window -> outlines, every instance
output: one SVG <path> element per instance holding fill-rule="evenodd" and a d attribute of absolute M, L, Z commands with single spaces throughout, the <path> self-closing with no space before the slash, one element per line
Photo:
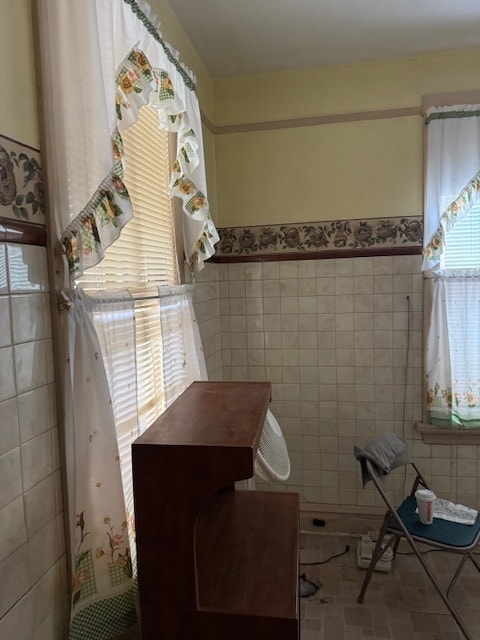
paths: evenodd
<path fill-rule="evenodd" d="M 117 241 L 106 250 L 105 258 L 96 266 L 89 269 L 79 281 L 85 291 L 116 290 L 128 287 L 138 294 L 146 294 L 153 285 L 179 283 L 178 262 L 176 258 L 172 202 L 169 192 L 170 166 L 169 134 L 159 129 L 156 109 L 150 106 L 140 108 L 138 120 L 122 133 L 125 159 L 125 183 L 128 189 L 134 209 L 134 218 L 126 225 Z"/>
<path fill-rule="evenodd" d="M 138 408 L 141 432 L 165 409 L 163 385 L 161 325 L 157 298 L 159 285 L 175 285 L 180 281 L 175 239 L 172 199 L 169 194 L 170 165 L 169 134 L 159 129 L 157 112 L 152 106 L 145 106 L 140 109 L 138 121 L 122 133 L 125 158 L 125 181 L 134 207 L 134 216 L 115 243 L 106 250 L 106 255 L 100 264 L 86 271 L 78 283 L 86 292 L 115 291 L 128 288 L 135 296 L 135 330 L 137 365 Z"/>
<path fill-rule="evenodd" d="M 119 238 L 106 250 L 104 259 L 96 266 L 87 270 L 77 283 L 88 293 L 117 292 L 127 289 L 134 298 L 133 312 L 126 311 L 124 306 L 113 304 L 102 305 L 93 315 L 106 364 L 115 418 L 127 512 L 133 513 L 133 498 L 130 462 L 130 449 L 132 441 L 152 423 L 166 407 L 166 397 L 163 352 L 162 325 L 159 308 L 158 285 L 177 285 L 180 281 L 175 239 L 173 203 L 169 193 L 170 166 L 169 139 L 170 134 L 159 129 L 157 112 L 151 105 L 140 108 L 138 120 L 123 132 L 125 163 L 125 182 L 132 201 L 134 216 L 123 229 Z M 182 372 L 172 369 L 168 372 L 172 377 L 181 376 Z M 134 341 L 134 353 L 132 344 L 128 350 L 124 345 Z"/>
<path fill-rule="evenodd" d="M 467 216 L 461 219 L 451 230 L 445 240 L 445 249 L 441 259 L 441 267 L 445 269 L 480 269 L 480 204 L 476 204 L 470 210 Z"/>
<path fill-rule="evenodd" d="M 175 251 L 171 202 L 168 194 L 169 138 L 159 132 L 156 117 L 176 141 L 170 180 L 172 191 L 181 203 L 185 251 L 192 273 L 201 269 L 214 250 L 218 237 L 209 212 L 203 152 L 201 117 L 193 75 L 160 35 L 158 19 L 138 3 L 119 1 L 103 3 L 41 2 L 43 10 L 37 12 L 46 154 L 48 158 L 51 238 L 58 239 L 63 255 L 56 260 L 59 288 L 68 281 L 70 287 L 59 292 L 68 311 L 58 316 L 59 357 L 64 431 L 66 488 L 68 492 L 69 562 L 73 573 L 71 636 L 100 637 L 122 634 L 135 621 L 135 574 L 129 444 L 172 397 L 170 381 L 180 370 L 182 384 L 200 377 L 198 371 L 185 376 L 190 354 L 182 339 L 193 320 L 178 321 L 189 307 L 179 299 L 186 297 L 192 286 L 174 284 L 180 281 Z M 125 160 L 128 174 L 126 180 L 134 205 L 127 196 L 120 165 L 124 150 L 118 132 L 123 136 L 126 147 Z M 150 162 L 151 154 L 157 147 L 162 151 Z M 66 34 L 76 33 L 75 47 Z M 130 544 L 123 537 L 127 526 Z M 105 615 L 98 616 L 99 605 Z"/>
<path fill-rule="evenodd" d="M 480 227 L 480 206 L 476 205 L 448 233 L 445 240 L 445 248 L 440 261 L 441 271 L 433 277 L 437 280 L 433 287 L 436 294 L 434 305 L 435 317 L 432 324 L 436 328 L 435 339 L 439 341 L 438 359 L 443 362 L 442 370 L 444 383 L 439 382 L 442 378 L 436 377 L 436 385 L 430 385 L 428 389 L 431 422 L 441 426 L 480 427 Z"/>
<path fill-rule="evenodd" d="M 478 104 L 444 106 L 427 109 L 427 144 L 424 267 L 426 275 L 426 317 L 427 321 L 425 362 L 428 417 L 429 423 L 443 428 L 480 429 L 480 200 L 478 196 L 480 183 L 480 149 L 478 144 L 480 128 L 480 121 Z"/>

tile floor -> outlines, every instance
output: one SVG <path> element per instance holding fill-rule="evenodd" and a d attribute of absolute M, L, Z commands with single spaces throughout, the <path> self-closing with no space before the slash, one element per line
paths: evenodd
<path fill-rule="evenodd" d="M 356 602 L 365 571 L 357 567 L 356 550 L 358 539 L 342 536 L 302 533 L 300 541 L 300 562 L 318 562 L 345 550 L 347 544 L 351 549 L 345 554 L 323 565 L 301 566 L 301 572 L 309 579 L 323 584 L 315 595 L 301 599 L 302 640 L 365 640 L 369 638 L 397 640 L 462 640 L 463 636 L 420 566 L 417 557 L 408 555 L 397 556 L 391 573 L 375 572 L 362 605 Z M 453 592 L 452 600 L 462 614 L 473 638 L 480 638 L 480 575 L 469 561 Z M 447 584 L 454 570 L 456 559 L 442 552 L 433 552 L 427 557 L 433 564 L 442 583 Z M 408 547 L 402 542 L 399 552 L 408 551 Z"/>

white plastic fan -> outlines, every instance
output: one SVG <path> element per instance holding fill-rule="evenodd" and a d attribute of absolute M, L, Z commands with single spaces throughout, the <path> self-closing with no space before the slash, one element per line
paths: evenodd
<path fill-rule="evenodd" d="M 287 446 L 280 427 L 272 412 L 268 409 L 257 452 L 255 463 L 255 473 L 261 478 L 266 481 L 278 480 L 279 481 L 284 481 L 290 476 L 290 462 L 288 454 Z"/>

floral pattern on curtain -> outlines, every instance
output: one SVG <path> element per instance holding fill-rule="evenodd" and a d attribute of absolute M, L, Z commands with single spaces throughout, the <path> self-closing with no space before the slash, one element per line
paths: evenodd
<path fill-rule="evenodd" d="M 448 260 L 449 240 L 461 226 L 460 222 L 471 215 L 480 202 L 480 111 L 477 105 L 456 105 L 449 107 L 435 107 L 427 111 L 427 147 L 424 254 L 423 266 L 428 301 L 425 311 L 427 320 L 425 365 L 428 418 L 432 424 L 448 428 L 480 428 L 480 268 L 457 268 Z"/>
<path fill-rule="evenodd" d="M 427 406 L 431 422 L 439 426 L 461 426 L 465 428 L 480 428 L 480 331 L 480 275 L 477 270 L 458 271 L 450 270 L 438 272 L 429 283 L 432 291 L 432 303 L 427 341 L 426 375 L 427 385 Z"/>
<path fill-rule="evenodd" d="M 87 295 L 79 288 L 64 294 L 70 306 L 68 314 L 69 340 L 67 355 L 72 393 L 69 416 L 72 424 L 67 432 L 72 440 L 67 450 L 76 460 L 70 460 L 69 469 L 75 476 L 69 484 L 72 530 L 72 613 L 69 640 L 107 640 L 128 629 L 136 622 L 136 561 L 135 528 L 131 460 L 131 444 L 148 425 L 139 417 L 135 330 L 134 299 L 128 291 Z M 157 408 L 156 416 L 169 405 L 194 381 L 207 378 L 205 361 L 192 301 L 193 285 L 159 286 L 157 299 L 161 331 L 162 377 L 165 405 Z"/>
<path fill-rule="evenodd" d="M 187 218 L 186 226 L 201 222 L 201 228 L 195 230 L 193 242 L 187 237 L 185 246 L 186 258 L 192 275 L 196 268 L 202 268 L 204 261 L 214 254 L 214 244 L 220 240 L 212 220 L 206 195 L 196 184 L 192 173 L 200 165 L 199 145 L 186 108 L 176 91 L 168 72 L 152 66 L 144 52 L 137 48 L 130 52 L 121 64 L 116 75 L 116 96 L 115 103 L 118 125 L 112 136 L 112 173 L 101 185 L 85 209 L 64 232 L 62 241 L 72 274 L 78 278 L 85 268 L 95 265 L 102 259 L 105 249 L 114 241 L 133 214 L 127 189 L 123 181 L 123 152 L 120 131 L 136 122 L 138 111 L 143 105 L 150 104 L 159 110 L 159 126 L 177 133 L 177 156 L 174 164 L 170 186 L 172 196 L 177 196 L 182 200 L 184 214 Z"/>

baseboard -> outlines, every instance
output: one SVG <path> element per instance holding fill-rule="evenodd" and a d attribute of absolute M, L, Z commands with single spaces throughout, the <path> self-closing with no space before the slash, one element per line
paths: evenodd
<path fill-rule="evenodd" d="M 385 510 L 375 507 L 364 507 L 302 503 L 300 509 L 300 529 L 301 533 L 350 537 L 358 537 L 371 531 L 375 531 L 379 529 Z"/>
<path fill-rule="evenodd" d="M 300 503 L 300 513 L 319 513 L 340 515 L 344 515 L 347 517 L 355 516 L 376 517 L 384 517 L 385 509 L 381 507 L 367 506 L 339 505 L 330 504 L 312 503 Z"/>

